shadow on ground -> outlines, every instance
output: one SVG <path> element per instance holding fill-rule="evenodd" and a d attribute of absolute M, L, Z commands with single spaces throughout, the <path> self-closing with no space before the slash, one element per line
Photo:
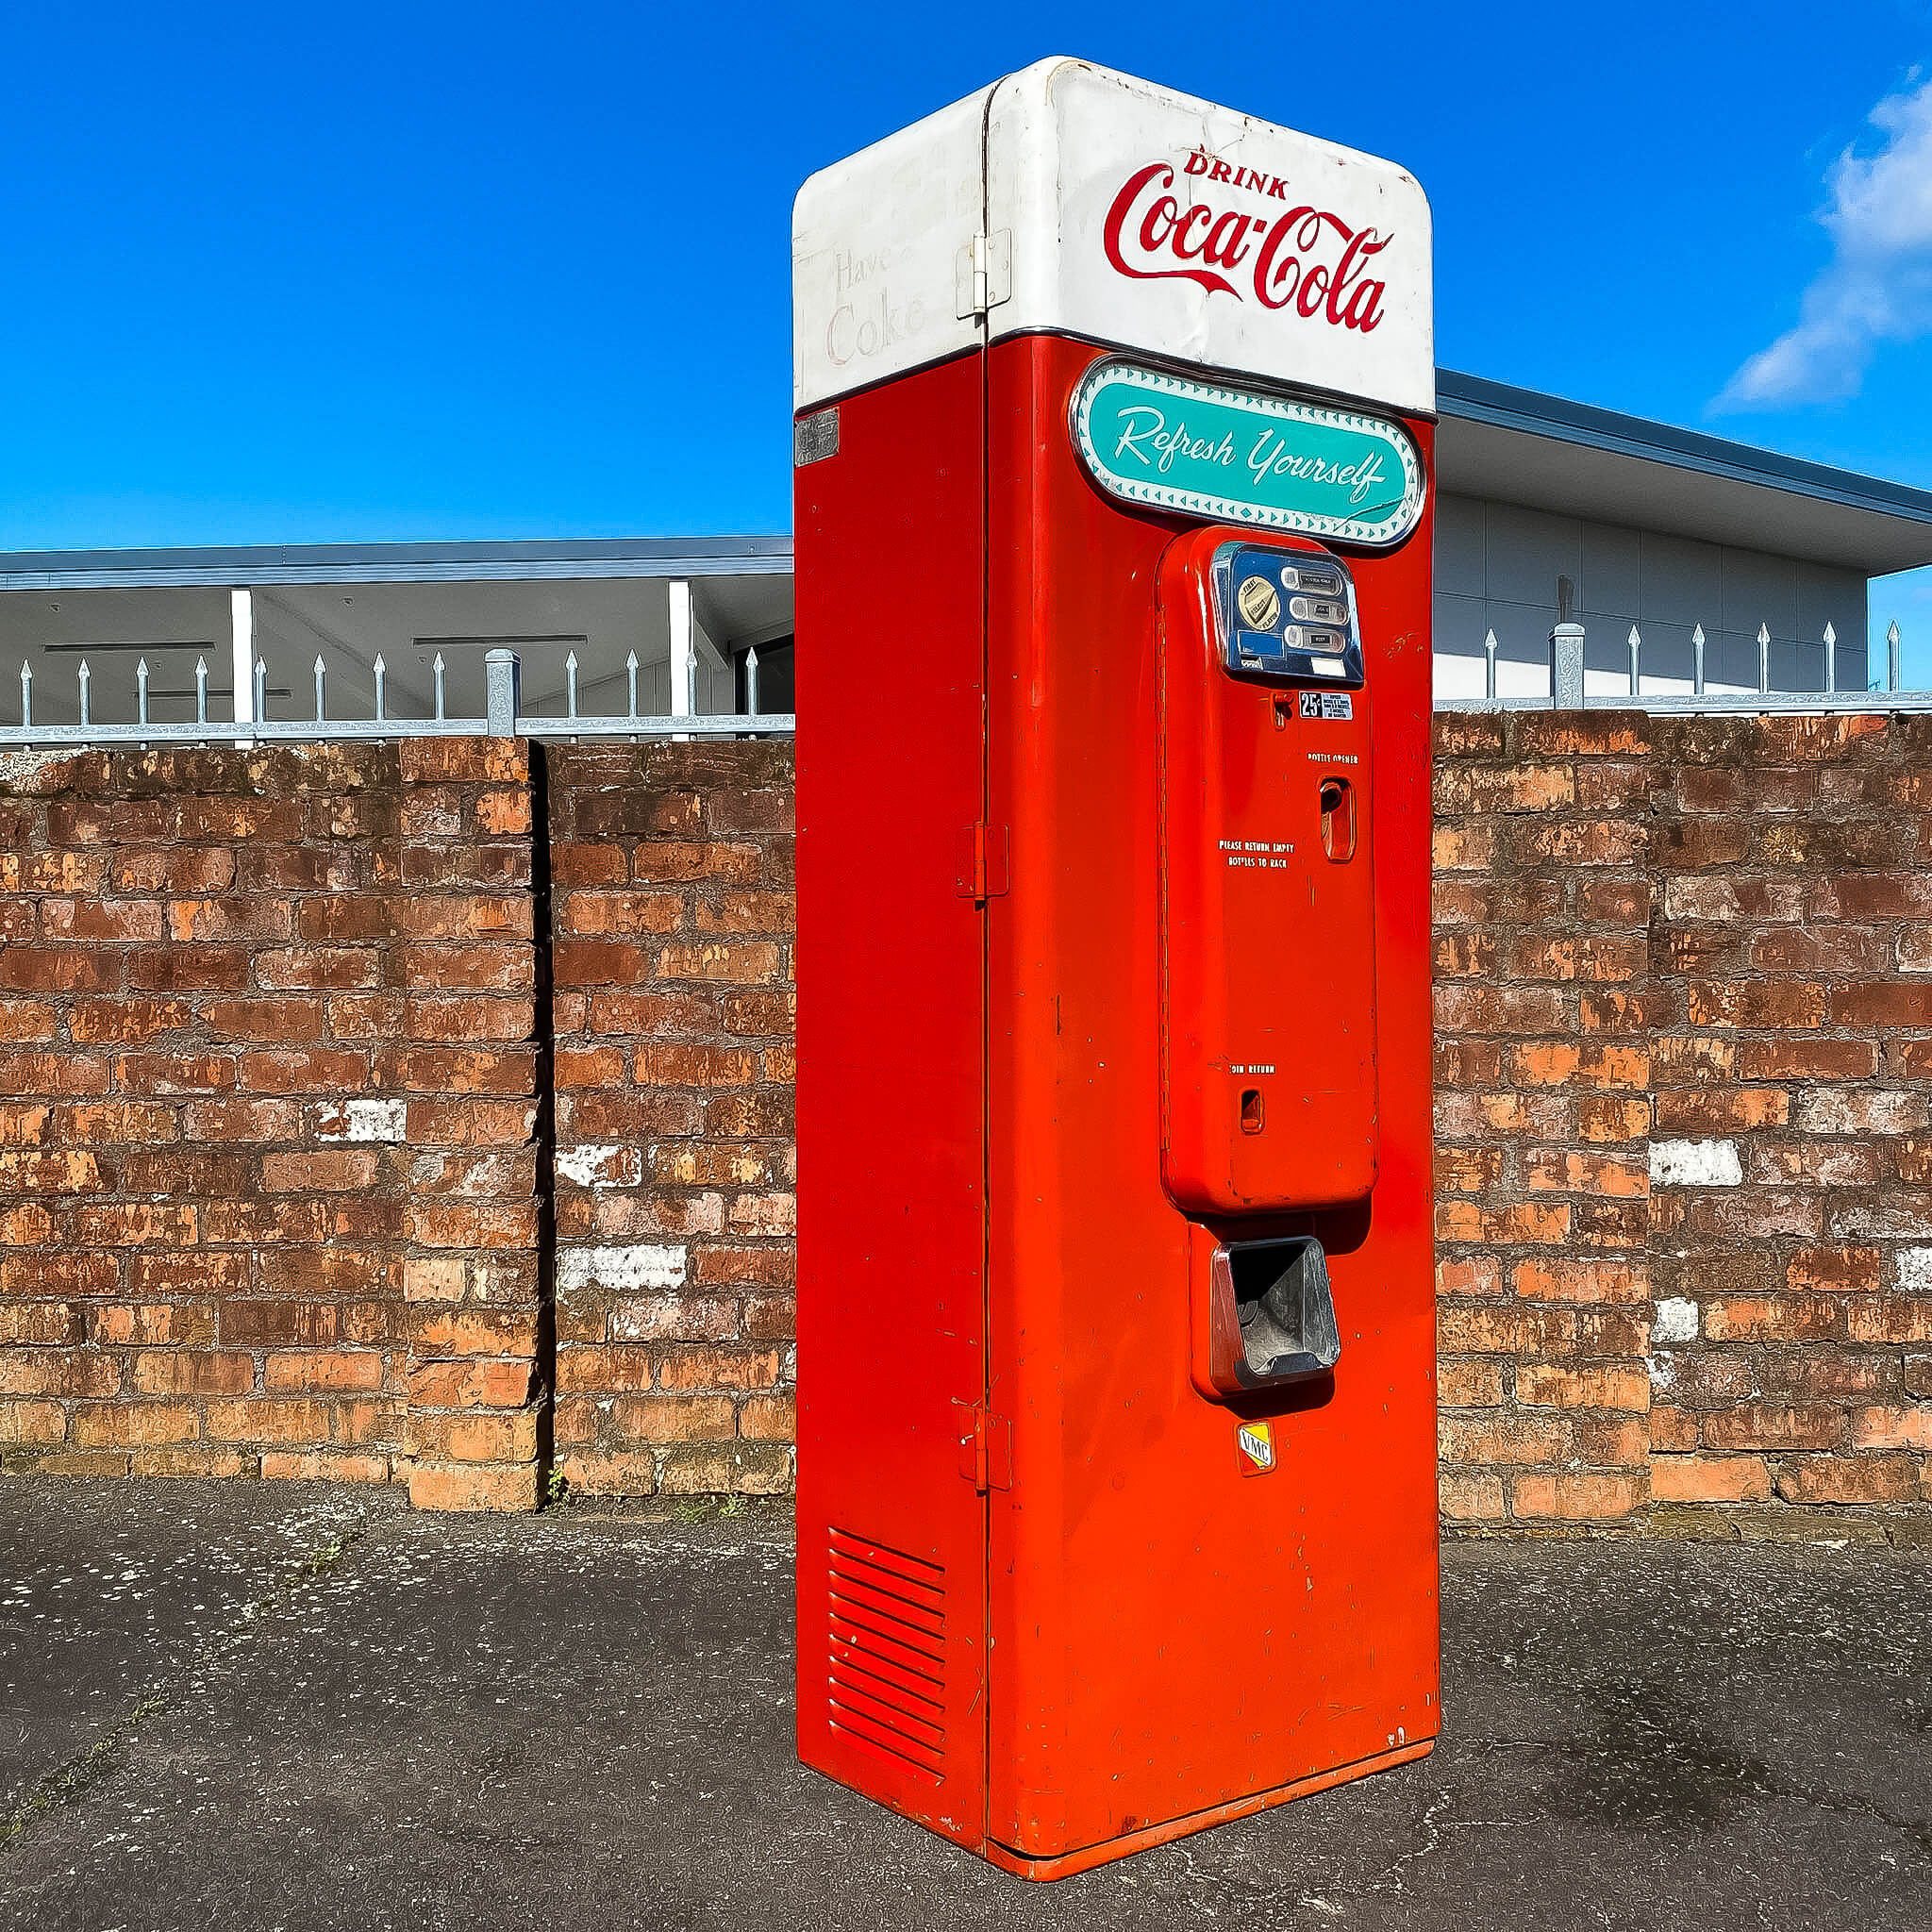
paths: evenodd
<path fill-rule="evenodd" d="M 791 1752 L 790 1535 L 775 1515 L 689 1524 L 575 1516 L 491 1521 L 411 1516 L 389 1495 L 301 1486 L 11 1483 L 0 1502 L 0 1924 L 55 1928 L 288 1927 L 1641 1927 L 1912 1928 L 1932 1927 L 1932 1559 L 1886 1550 L 1617 1543 L 1453 1546 L 1445 1555 L 1445 1740 L 1421 1763 L 1045 1888 L 1006 1877 L 798 1769 Z"/>

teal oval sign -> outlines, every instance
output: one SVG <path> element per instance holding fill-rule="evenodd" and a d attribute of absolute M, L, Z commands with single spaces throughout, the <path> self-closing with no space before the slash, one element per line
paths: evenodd
<path fill-rule="evenodd" d="M 1073 436 L 1086 467 L 1103 489 L 1124 501 L 1215 520 L 1288 530 L 1373 547 L 1393 546 L 1417 527 L 1426 495 L 1422 462 L 1411 439 L 1398 425 L 1375 417 L 1185 380 L 1115 360 L 1090 369 L 1074 394 L 1072 410 Z"/>

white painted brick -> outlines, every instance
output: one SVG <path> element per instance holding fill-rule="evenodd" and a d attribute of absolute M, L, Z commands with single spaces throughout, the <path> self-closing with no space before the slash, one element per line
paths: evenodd
<path fill-rule="evenodd" d="M 1727 1141 L 1651 1141 L 1649 1151 L 1650 1179 L 1654 1187 L 1678 1186 L 1713 1187 L 1740 1185 L 1744 1177 L 1737 1143 Z"/>
<path fill-rule="evenodd" d="M 1684 1298 L 1666 1298 L 1657 1303 L 1651 1329 L 1652 1341 L 1657 1342 L 1682 1342 L 1695 1341 L 1699 1331 L 1699 1310 L 1696 1302 Z"/>
<path fill-rule="evenodd" d="M 1932 1292 L 1932 1246 L 1905 1247 L 1896 1251 L 1896 1265 L 1898 1287 L 1902 1291 L 1922 1293 Z"/>
<path fill-rule="evenodd" d="M 1689 875 L 1669 878 L 1665 890 L 1665 910 L 1669 919 L 1734 921 L 1739 914 L 1739 902 L 1733 887 L 1724 879 L 1707 876 Z"/>
<path fill-rule="evenodd" d="M 354 1100 L 324 1108 L 317 1123 L 317 1139 L 324 1141 L 402 1143 L 406 1137 L 407 1101 L 400 1099 L 387 1100 Z"/>
<path fill-rule="evenodd" d="M 587 1189 L 637 1186 L 641 1178 L 641 1160 L 639 1149 L 616 1144 L 583 1144 L 558 1150 L 555 1166 L 560 1177 Z"/>
<path fill-rule="evenodd" d="M 556 1285 L 559 1293 L 596 1287 L 615 1291 L 682 1288 L 688 1274 L 688 1252 L 684 1244 L 641 1244 L 637 1245 L 564 1249 L 558 1257 Z"/>

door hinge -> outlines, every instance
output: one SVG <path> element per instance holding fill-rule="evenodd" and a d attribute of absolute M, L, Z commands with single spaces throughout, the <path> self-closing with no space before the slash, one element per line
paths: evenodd
<path fill-rule="evenodd" d="M 959 850 L 957 891 L 959 897 L 982 901 L 1008 893 L 1009 874 L 1008 827 L 980 822 L 963 829 Z"/>
<path fill-rule="evenodd" d="M 976 235 L 956 257 L 957 315 L 959 320 L 979 316 L 1011 299 L 1012 253 L 1010 229 Z"/>
<path fill-rule="evenodd" d="M 992 1490 L 1008 1491 L 1012 1485 L 1011 1420 L 994 1413 L 985 1406 L 956 1399 L 954 1405 L 958 1433 L 958 1468 L 961 1478 L 972 1483 L 980 1494 Z"/>

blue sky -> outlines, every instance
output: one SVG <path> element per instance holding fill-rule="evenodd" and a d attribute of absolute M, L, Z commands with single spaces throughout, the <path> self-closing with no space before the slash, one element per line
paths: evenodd
<path fill-rule="evenodd" d="M 8 16 L 8 109 L 0 125 L 5 291 L 0 302 L 0 547 L 783 530 L 788 526 L 788 214 L 806 173 L 1047 52 L 1079 54 L 1404 161 L 1430 191 L 1438 230 L 1438 355 L 1447 365 L 1932 487 L 1932 0 L 1868 0 L 1827 10 L 1794 4 L 1578 6 L 1005 5 L 955 8 L 465 6 L 14 8 Z M 1896 613 L 1932 677 L 1932 582 L 1874 586 L 1874 625 Z"/>

